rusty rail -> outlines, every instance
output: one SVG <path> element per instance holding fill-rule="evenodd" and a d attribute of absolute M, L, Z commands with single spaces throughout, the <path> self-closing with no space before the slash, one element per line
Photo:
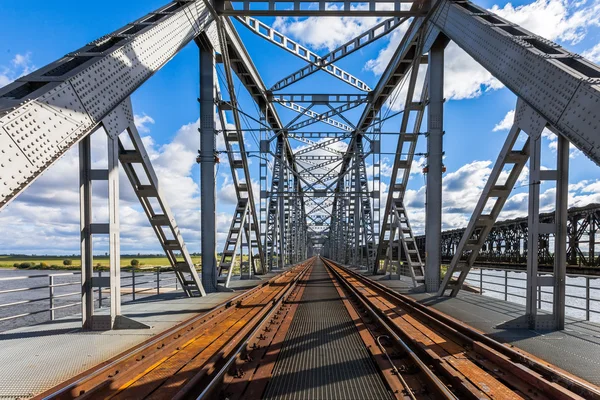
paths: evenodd
<path fill-rule="evenodd" d="M 324 260 L 325 264 L 352 293 L 362 301 L 371 312 L 384 321 L 399 340 L 403 342 L 440 376 L 451 383 L 452 390 L 460 398 L 507 398 L 600 399 L 600 391 L 593 385 L 514 347 L 509 347 L 486 336 L 472 328 L 438 311 L 423 305 L 407 296 L 398 293 L 383 285 L 329 260 Z"/>
<path fill-rule="evenodd" d="M 243 343 L 257 331 L 270 314 L 293 289 L 297 283 L 315 261 L 314 257 L 219 306 L 206 314 L 192 318 L 166 331 L 154 338 L 36 397 L 36 399 L 133 398 L 194 398 L 215 379 L 220 379 L 219 375 L 224 365 L 237 356 L 240 343 Z"/>

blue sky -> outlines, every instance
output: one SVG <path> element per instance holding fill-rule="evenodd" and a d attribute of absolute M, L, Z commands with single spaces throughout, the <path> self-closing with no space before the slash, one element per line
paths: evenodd
<path fill-rule="evenodd" d="M 508 131 L 501 123 L 515 105 L 516 97 L 454 45 L 450 45 L 446 52 L 445 165 L 444 229 L 464 226 Z M 198 140 L 195 124 L 198 118 L 198 50 L 192 42 L 132 96 L 139 127 L 162 181 L 168 183 L 170 202 L 189 248 L 199 252 L 199 209 L 198 168 L 194 161 Z M 68 0 L 52 2 L 34 0 L 26 2 L 1 2 L 0 85 L 47 64 L 95 39 L 116 29 L 163 5 L 165 0 L 103 1 L 101 6 L 87 2 Z M 78 220 L 76 151 L 70 152 L 0 214 L 0 234 L 11 239 L 0 241 L 0 252 L 55 254 L 78 252 Z M 506 2 L 481 0 L 476 4 L 493 10 L 502 16 L 600 63 L 600 0 L 579 1 L 547 0 Z M 328 20 L 284 19 L 263 18 L 263 22 L 273 26 L 321 55 L 366 29 L 375 21 L 353 18 L 332 18 Z M 305 62 L 260 38 L 236 22 L 236 26 L 267 87 L 303 66 Z M 401 29 L 336 64 L 375 88 L 387 56 L 396 46 L 405 28 Z M 123 252 L 157 252 L 159 246 L 139 207 L 125 187 L 123 191 L 122 212 Z M 597 167 L 577 151 L 573 151 L 570 174 L 572 189 L 570 205 L 581 205 L 600 200 L 600 184 L 597 180 Z M 234 205 L 229 166 L 223 162 L 218 171 L 219 206 L 218 213 L 219 242 L 224 240 Z M 350 87 L 320 71 L 301 83 L 283 90 L 288 93 L 357 92 Z M 416 165 L 407 194 L 407 203 L 415 231 L 422 232 L 424 225 L 424 179 Z M 526 214 L 526 187 L 522 186 L 515 190 L 503 216 L 507 218 Z M 554 141 L 551 134 L 545 140 L 543 165 L 552 167 Z M 242 109 L 255 116 L 257 111 L 241 87 L 238 96 Z M 544 208 L 552 208 L 553 188 L 547 183 L 542 189 Z M 97 132 L 94 139 L 98 164 L 103 163 L 102 138 Z M 385 122 L 383 131 L 397 132 L 399 117 Z M 382 149 L 395 149 L 395 138 L 387 135 L 383 140 Z M 251 135 L 246 134 L 246 148 L 252 152 L 259 148 Z M 258 160 L 253 157 L 251 167 L 253 179 L 258 181 Z M 282 119 L 287 122 L 295 114 L 279 107 Z M 101 220 L 104 214 L 99 191 L 97 216 Z M 356 121 L 362 107 L 346 114 Z M 425 152 L 425 143 L 422 139 L 416 152 Z M 102 252 L 106 244 L 99 240 L 97 251 Z M 393 155 L 383 155 L 389 165 L 393 162 Z M 396 109 L 401 106 L 400 102 L 389 107 Z M 527 176 L 523 175 L 521 183 L 526 183 Z"/>

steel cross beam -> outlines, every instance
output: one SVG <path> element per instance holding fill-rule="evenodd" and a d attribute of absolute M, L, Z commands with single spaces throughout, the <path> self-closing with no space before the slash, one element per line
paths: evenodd
<path fill-rule="evenodd" d="M 420 62 L 421 58 L 421 41 L 423 28 L 426 22 L 427 17 L 420 17 L 413 20 L 376 87 L 373 91 L 371 100 L 367 105 L 360 119 L 354 136 L 351 141 L 346 154 L 339 174 L 340 178 L 337 182 L 336 193 L 340 193 L 343 182 L 343 178 L 348 172 L 353 155 L 352 153 L 356 147 L 356 141 L 363 135 L 376 119 L 381 109 L 386 101 L 396 89 L 397 85 L 405 79 L 411 68 L 416 63 Z"/>
<path fill-rule="evenodd" d="M 226 35 L 221 20 L 216 20 L 215 22 L 219 36 L 219 40 L 221 44 L 222 56 L 230 100 L 232 107 L 231 111 L 233 115 L 236 131 L 224 133 L 224 139 L 226 143 L 230 165 L 232 169 L 232 177 L 238 199 L 238 208 L 243 207 L 241 202 L 247 202 L 251 221 L 249 229 L 246 233 L 250 238 L 254 233 L 256 240 L 250 239 L 248 243 L 251 253 L 256 247 L 261 267 L 259 273 L 265 273 L 264 264 L 264 255 L 260 238 L 260 226 L 256 210 L 256 205 L 252 188 L 251 179 L 245 147 L 240 117 L 237 111 L 237 98 L 232 74 L 231 64 L 227 47 Z M 223 108 L 219 106 L 219 114 L 222 126 L 226 126 L 227 122 Z M 237 143 L 239 150 L 239 159 L 235 159 L 232 149 L 232 143 Z M 226 282 L 228 285 L 231 272 L 230 268 Z M 245 219 L 241 221 L 245 225 Z"/>
<path fill-rule="evenodd" d="M 372 0 L 368 2 L 368 8 L 357 7 L 355 2 L 345 0 L 333 3 L 323 0 L 248 0 L 239 3 L 222 0 L 215 0 L 215 8 L 219 14 L 230 16 L 263 16 L 270 17 L 283 16 L 287 17 L 310 16 L 335 16 L 358 17 L 388 17 L 392 16 L 407 17 L 423 15 L 427 13 L 430 2 L 429 0 Z M 318 7 L 306 7 L 315 3 Z M 241 8 L 233 8 L 232 3 L 236 6 Z"/>
<path fill-rule="evenodd" d="M 431 18 L 426 45 L 432 43 L 438 33 L 442 32 L 456 43 L 495 77 L 546 119 L 555 130 L 565 137 L 593 161 L 600 166 L 600 148 L 597 144 L 600 138 L 600 106 L 600 67 L 580 56 L 569 52 L 552 42 L 534 34 L 515 24 L 511 23 L 492 13 L 467 1 L 458 2 L 441 0 Z"/>
<path fill-rule="evenodd" d="M 298 104 L 291 102 L 283 101 L 276 102 L 284 107 L 296 112 L 300 114 L 300 116 L 305 115 L 316 120 L 311 123 L 318 122 L 322 122 L 326 124 L 330 125 L 345 131 L 352 131 L 353 128 L 336 120 L 324 116 L 315 112 L 310 109 L 314 104 L 312 104 L 308 107 L 304 107 Z M 298 126 L 293 129 L 289 126 L 285 129 L 294 130 L 299 128 Z"/>
<path fill-rule="evenodd" d="M 294 153 L 296 156 L 310 152 L 318 149 L 325 148 L 330 145 L 337 143 L 349 137 L 345 136 L 336 138 L 331 139 L 321 142 L 313 142 L 309 147 L 299 150 Z M 343 155 L 343 153 L 333 149 L 323 149 L 339 155 Z M 306 141 L 309 142 L 311 141 Z"/>
<path fill-rule="evenodd" d="M 368 94 L 314 94 L 282 93 L 274 94 L 270 93 L 268 98 L 272 101 L 276 102 L 285 101 L 297 103 L 309 103 L 322 104 L 341 103 L 345 103 L 364 100 L 365 102 L 368 98 Z"/>
<path fill-rule="evenodd" d="M 310 63 L 317 69 L 320 69 L 339 79 L 357 89 L 364 91 L 369 91 L 370 89 L 364 82 L 338 67 L 330 63 L 322 67 L 322 60 L 320 56 L 269 26 L 256 19 L 247 16 L 245 17 L 236 17 L 236 19 L 253 32 L 264 39 L 274 44 L 296 56 Z M 277 90 L 272 88 L 271 90 Z"/>
<path fill-rule="evenodd" d="M 289 75 L 275 84 L 271 89 L 272 91 L 280 90 L 309 76 L 321 69 L 325 69 L 328 72 L 332 73 L 333 71 L 325 67 L 338 60 L 370 44 L 391 32 L 407 20 L 407 18 L 402 18 L 394 17 L 383 21 L 369 29 L 365 32 L 342 45 L 320 58 L 318 62 L 312 63 Z M 365 85 L 366 89 L 371 90 Z M 339 77 L 338 73 L 334 74 Z"/>
<path fill-rule="evenodd" d="M 362 100 L 351 101 L 346 103 L 341 106 L 334 108 L 331 105 L 327 104 L 330 110 L 307 119 L 297 123 L 288 127 L 289 130 L 293 131 L 313 124 L 319 122 L 323 122 L 328 123 L 330 122 L 325 122 L 325 119 L 329 121 L 331 116 L 337 115 L 343 119 L 353 128 L 353 126 L 342 114 L 342 113 L 357 107 L 366 102 L 366 99 L 360 99 Z"/>

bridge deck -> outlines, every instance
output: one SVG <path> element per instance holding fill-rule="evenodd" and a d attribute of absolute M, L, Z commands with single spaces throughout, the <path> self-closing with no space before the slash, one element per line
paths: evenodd
<path fill-rule="evenodd" d="M 461 291 L 455 299 L 447 297 L 440 299 L 436 298 L 435 294 L 419 293 L 410 293 L 410 284 L 404 281 L 383 279 L 376 277 L 379 282 L 399 292 L 409 295 L 422 303 L 433 307 L 444 313 L 457 319 L 481 331 L 498 341 L 512 344 L 524 350 L 596 385 L 600 385 L 600 324 L 568 318 L 565 325 L 565 330 L 553 332 L 541 332 L 525 329 L 513 329 L 506 326 L 525 314 L 525 306 L 473 293 Z"/>
<path fill-rule="evenodd" d="M 288 331 L 270 381 L 263 398 L 270 399 L 385 399 L 391 398 L 382 379 L 336 289 L 321 261 L 317 261 L 313 270 L 307 281 L 300 304 Z"/>
<path fill-rule="evenodd" d="M 180 292 L 148 297 L 142 300 L 122 304 L 122 314 L 152 327 L 150 329 L 95 332 L 82 332 L 80 315 L 75 315 L 47 323 L 0 332 L 0 400 L 29 398 L 76 376 L 94 366 L 104 362 L 195 315 L 201 314 L 232 297 L 239 294 L 243 290 L 257 285 L 262 280 L 232 281 L 232 287 L 240 291 L 214 293 L 202 298 L 187 298 Z"/>

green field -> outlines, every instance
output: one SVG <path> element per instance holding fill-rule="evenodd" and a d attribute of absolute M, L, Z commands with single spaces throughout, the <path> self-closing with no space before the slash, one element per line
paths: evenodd
<path fill-rule="evenodd" d="M 0 268 L 14 268 L 14 264 L 31 263 L 30 269 L 70 269 L 79 270 L 81 265 L 79 256 L 74 257 L 68 256 L 28 256 L 20 255 L 14 256 L 4 255 L 0 255 Z M 130 267 L 132 259 L 136 259 L 140 262 L 139 268 L 161 266 L 169 266 L 169 262 L 166 257 L 152 256 L 121 256 L 121 267 Z M 108 268 L 109 258 L 105 256 L 94 256 L 94 267 Z M 201 264 L 201 256 L 192 256 L 192 260 L 197 267 Z M 62 261 L 67 259 L 71 260 L 72 264 L 69 266 L 64 266 Z"/>

